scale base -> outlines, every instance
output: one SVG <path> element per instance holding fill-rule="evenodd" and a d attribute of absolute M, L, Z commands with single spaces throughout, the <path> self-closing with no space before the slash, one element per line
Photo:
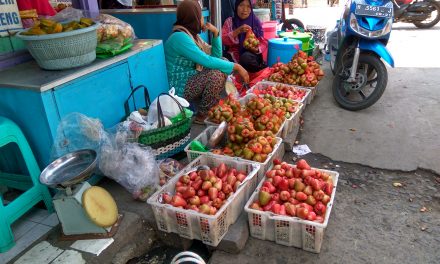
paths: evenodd
<path fill-rule="evenodd" d="M 67 235 L 61 230 L 60 240 L 63 241 L 87 240 L 90 239 L 99 239 L 110 238 L 114 236 L 117 232 L 118 230 L 123 217 L 123 214 L 119 214 L 117 222 L 112 226 L 108 228 L 106 233 L 89 233 L 79 234 Z"/>

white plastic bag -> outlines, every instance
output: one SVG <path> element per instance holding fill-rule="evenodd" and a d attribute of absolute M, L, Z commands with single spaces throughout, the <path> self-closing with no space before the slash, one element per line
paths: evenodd
<path fill-rule="evenodd" d="M 169 118 L 173 118 L 181 112 L 178 105 L 170 96 L 162 95 L 155 99 L 152 103 L 149 108 L 148 115 L 148 123 L 153 124 L 158 120 L 157 101 L 159 98 L 160 102 L 160 105 L 163 113 L 165 117 Z M 175 94 L 175 89 L 173 88 L 169 90 L 168 94 L 175 98 L 184 108 L 189 107 L 189 105 L 188 101 L 183 98 L 180 97 Z"/>

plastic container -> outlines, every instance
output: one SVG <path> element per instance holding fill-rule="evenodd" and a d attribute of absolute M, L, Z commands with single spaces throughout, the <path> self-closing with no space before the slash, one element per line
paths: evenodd
<path fill-rule="evenodd" d="M 271 66 L 277 62 L 281 62 L 286 63 L 290 61 L 293 56 L 297 53 L 298 49 L 301 49 L 302 42 L 298 40 L 286 38 L 277 38 L 273 39 L 270 39 L 268 43 L 268 66 Z"/>
<path fill-rule="evenodd" d="M 257 16 L 261 23 L 263 23 L 269 21 L 270 21 L 270 9 L 262 8 L 254 9 L 253 10 L 254 14 Z"/>
<path fill-rule="evenodd" d="M 305 33 L 297 31 L 293 31 L 291 32 L 286 32 L 280 33 L 280 37 L 285 37 L 298 40 L 302 42 L 302 50 L 305 51 L 309 49 L 309 45 L 310 41 L 314 34 L 305 32 Z"/>
<path fill-rule="evenodd" d="M 257 173 L 260 169 L 260 165 L 252 162 L 215 157 L 204 155 L 199 157 L 186 166 L 180 173 L 175 176 L 165 185 L 151 196 L 147 201 L 151 206 L 154 213 L 156 222 L 159 230 L 166 232 L 171 232 L 179 234 L 182 237 L 189 239 L 197 239 L 210 246 L 217 246 L 227 232 L 230 225 L 234 223 L 241 213 L 246 202 L 255 189 L 257 184 Z M 178 208 L 168 204 L 161 204 L 158 199 L 161 194 L 165 192 L 175 194 L 175 184 L 179 179 L 180 176 L 195 170 L 199 165 L 206 165 L 211 167 L 219 165 L 221 163 L 225 163 L 228 167 L 232 167 L 247 172 L 247 177 L 234 194 L 226 200 L 225 204 L 219 209 L 215 215 L 208 215 L 189 210 Z"/>
<path fill-rule="evenodd" d="M 267 21 L 262 24 L 264 38 L 268 40 L 275 38 L 277 38 L 277 21 Z"/>
<path fill-rule="evenodd" d="M 320 252 L 325 230 L 327 226 L 329 218 L 334 201 L 339 174 L 338 172 L 318 169 L 332 175 L 334 188 L 333 189 L 330 202 L 327 205 L 327 210 L 323 223 L 312 222 L 295 217 L 288 216 L 276 215 L 271 212 L 267 212 L 250 209 L 249 206 L 258 199 L 259 190 L 263 183 L 263 179 L 260 183 L 248 202 L 246 203 L 245 210 L 248 214 L 248 220 L 251 236 L 263 240 L 275 241 L 275 243 L 287 246 L 293 246 L 311 252 L 316 253 Z"/>
<path fill-rule="evenodd" d="M 86 65 L 92 62 L 96 59 L 97 33 L 97 29 L 100 23 L 95 23 L 95 24 L 86 28 L 74 30 L 67 32 L 58 33 L 43 35 L 22 35 L 21 32 L 16 35 L 25 42 L 28 49 L 31 54 L 41 68 L 49 70 L 57 70 L 68 69 Z"/>
<path fill-rule="evenodd" d="M 309 104 L 311 101 L 311 90 L 301 86 L 294 85 L 290 85 L 282 83 L 266 81 L 261 81 L 263 82 L 259 82 L 252 87 L 247 92 L 247 94 L 254 94 L 255 89 L 256 90 L 261 90 L 265 89 L 269 86 L 281 85 L 286 86 L 293 90 L 305 90 L 306 94 L 302 99 L 303 100 L 294 100 L 305 104 Z"/>
<path fill-rule="evenodd" d="M 195 160 L 197 158 L 201 155 L 206 155 L 211 156 L 215 158 L 224 160 L 227 159 L 250 162 L 259 164 L 261 166 L 258 175 L 258 180 L 261 180 L 264 176 L 264 175 L 267 170 L 271 165 L 274 158 L 282 158 L 284 155 L 284 146 L 283 142 L 281 138 L 277 137 L 277 142 L 273 149 L 272 153 L 269 154 L 265 162 L 263 163 L 256 162 L 237 157 L 230 157 L 228 156 L 215 154 L 211 152 L 201 152 L 189 149 L 189 145 L 185 147 L 185 152 L 187 153 L 187 157 L 189 161 Z M 201 134 L 197 136 L 194 140 L 197 140 L 206 145 L 209 141 L 210 138 L 216 129 L 216 127 L 210 126 L 205 129 Z"/>

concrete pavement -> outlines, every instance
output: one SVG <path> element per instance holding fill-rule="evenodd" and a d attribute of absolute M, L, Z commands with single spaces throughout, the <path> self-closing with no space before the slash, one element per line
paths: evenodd
<path fill-rule="evenodd" d="M 416 30 L 412 25 L 400 25 L 393 31 L 388 48 L 394 56 L 397 68 L 388 68 L 389 79 L 387 88 L 383 96 L 376 104 L 369 108 L 358 112 L 352 112 L 341 109 L 335 103 L 331 94 L 332 75 L 326 64 L 327 77 L 320 85 L 320 90 L 315 102 L 307 108 L 304 114 L 305 123 L 301 143 L 309 145 L 313 152 L 322 154 L 336 160 L 367 165 L 380 168 L 398 170 L 414 170 L 420 167 L 440 173 L 440 141 L 437 136 L 440 128 L 440 92 L 438 88 L 440 84 L 440 50 L 436 49 L 434 45 L 430 45 L 425 48 L 419 48 L 421 43 L 435 43 L 440 39 L 439 26 L 431 30 Z"/>

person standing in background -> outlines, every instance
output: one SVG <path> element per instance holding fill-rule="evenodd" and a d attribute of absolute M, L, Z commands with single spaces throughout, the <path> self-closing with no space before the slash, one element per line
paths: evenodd
<path fill-rule="evenodd" d="M 18 9 L 21 11 L 29 10 L 34 9 L 36 10 L 38 15 L 46 17 L 50 16 L 54 16 L 56 13 L 55 9 L 51 6 L 48 0 L 17 0 Z"/>

